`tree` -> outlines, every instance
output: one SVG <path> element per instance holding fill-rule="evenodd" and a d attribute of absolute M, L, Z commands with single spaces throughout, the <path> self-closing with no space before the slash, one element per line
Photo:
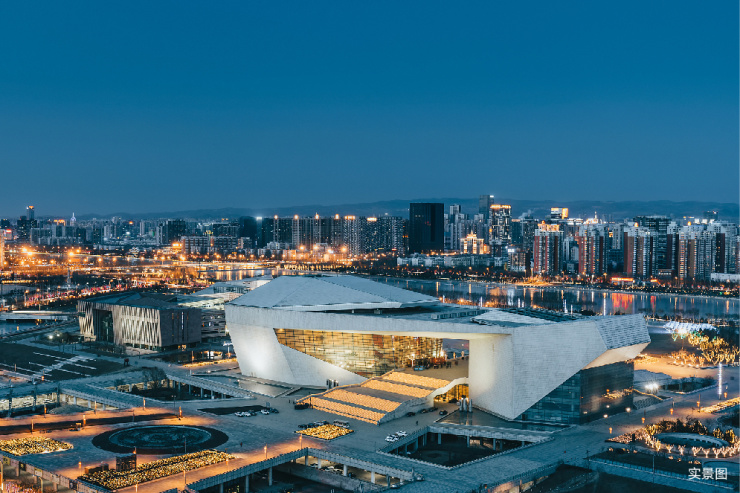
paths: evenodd
<path fill-rule="evenodd" d="M 143 369 L 143 375 L 148 388 L 153 389 L 158 389 L 162 387 L 164 382 L 167 378 L 165 371 L 158 367 L 148 367 Z"/>

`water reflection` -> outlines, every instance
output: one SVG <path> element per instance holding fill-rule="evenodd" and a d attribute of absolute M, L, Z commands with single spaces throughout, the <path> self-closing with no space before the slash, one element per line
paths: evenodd
<path fill-rule="evenodd" d="M 455 289 L 464 281 L 448 281 L 444 283 L 432 281 L 385 278 L 379 278 L 375 280 L 437 297 L 445 295 L 447 299 L 457 299 L 462 298 L 475 303 L 482 297 L 487 304 L 500 307 L 515 306 L 521 300 L 525 305 L 555 310 L 562 310 L 564 299 L 573 311 L 590 310 L 596 313 L 605 311 L 607 315 L 640 313 L 652 316 L 679 316 L 689 319 L 730 319 L 737 320 L 740 307 L 740 300 L 733 299 L 699 296 L 695 297 L 671 294 L 608 292 L 586 288 L 540 287 L 536 288 L 530 287 L 465 282 L 468 286 L 467 290 Z"/>

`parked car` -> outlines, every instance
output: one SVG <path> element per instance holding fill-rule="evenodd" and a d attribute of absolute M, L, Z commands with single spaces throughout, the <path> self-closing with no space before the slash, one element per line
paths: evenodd
<path fill-rule="evenodd" d="M 443 416 L 448 414 L 448 411 L 446 410 L 442 410 L 438 412 L 440 413 L 439 414 Z"/>
<path fill-rule="evenodd" d="M 406 413 L 406 416 L 409 417 L 415 416 L 416 413 L 411 411 Z"/>
<path fill-rule="evenodd" d="M 260 412 L 264 415 L 269 415 L 270 413 L 271 412 L 266 409 L 262 409 Z"/>
<path fill-rule="evenodd" d="M 279 410 L 275 408 L 270 408 L 269 411 L 270 413 L 279 414 Z"/>

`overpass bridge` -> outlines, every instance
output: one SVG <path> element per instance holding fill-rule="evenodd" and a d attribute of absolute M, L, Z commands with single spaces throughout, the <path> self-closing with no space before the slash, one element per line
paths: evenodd
<path fill-rule="evenodd" d="M 57 311 L 15 311 L 11 312 L 0 312 L 0 321 L 10 322 L 15 321 L 33 321 L 38 320 L 65 321 L 74 319 L 76 315 L 74 313 Z"/>

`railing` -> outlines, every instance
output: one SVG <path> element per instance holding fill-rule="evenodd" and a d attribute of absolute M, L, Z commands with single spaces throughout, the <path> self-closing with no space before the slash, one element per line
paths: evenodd
<path fill-rule="evenodd" d="M 26 472 L 50 481 L 65 488 L 74 486 L 74 490 L 84 493 L 111 493 L 108 489 L 77 479 L 73 479 L 68 477 L 51 472 L 30 462 L 12 454 L 6 452 L 0 451 L 0 456 L 8 458 L 11 466 L 15 466 L 19 464 L 25 464 Z"/>
<path fill-rule="evenodd" d="M 145 402 L 145 398 L 140 396 L 136 396 L 122 392 L 93 386 L 88 384 L 61 385 L 61 393 L 90 401 L 121 408 L 124 407 L 139 407 L 143 406 Z M 164 402 L 149 397 L 150 404 L 157 406 L 164 406 Z"/>
<path fill-rule="evenodd" d="M 564 464 L 563 460 L 559 460 L 556 462 L 537 467 L 516 475 L 512 476 L 505 480 L 499 481 L 494 485 L 492 485 L 488 488 L 494 488 L 501 485 L 518 481 L 535 479 L 539 477 L 546 476 L 553 473 L 557 468 Z"/>
<path fill-rule="evenodd" d="M 581 460 L 581 464 L 586 463 L 606 464 L 608 465 L 645 472 L 659 476 L 669 477 L 691 482 L 697 480 L 702 484 L 707 484 L 732 490 L 736 490 L 735 486 L 727 481 L 723 481 L 712 479 L 695 478 L 693 479 L 686 474 L 682 474 L 655 468 L 642 466 L 600 458 L 589 458 Z"/>
<path fill-rule="evenodd" d="M 256 399 L 253 395 L 247 391 L 238 388 L 213 381 L 193 375 L 184 375 L 176 373 L 166 373 L 169 380 L 206 389 L 239 398 L 252 399 Z"/>
<path fill-rule="evenodd" d="M 452 470 L 508 454 L 521 451 L 523 449 L 544 443 L 555 439 L 550 435 L 536 442 L 531 442 L 519 447 L 507 450 L 459 464 L 451 466 L 446 466 L 416 459 L 403 455 L 390 453 L 393 451 L 408 444 L 427 433 L 440 433 L 451 434 L 457 436 L 468 436 L 450 432 L 454 429 L 446 430 L 442 427 L 431 425 L 413 432 L 402 440 L 391 443 L 380 449 L 377 452 L 393 458 L 400 458 L 404 460 L 418 463 L 421 465 L 434 467 L 447 470 Z M 477 434 L 473 435 L 469 435 L 484 438 L 492 438 Z M 502 437 L 503 440 L 508 440 Z"/>
<path fill-rule="evenodd" d="M 198 491 L 215 486 L 236 479 L 304 457 L 309 456 L 354 467 L 364 468 L 380 474 L 395 477 L 406 480 L 413 480 L 414 478 L 411 472 L 339 454 L 311 448 L 305 448 L 289 452 L 258 462 L 244 466 L 188 484 L 188 489 Z"/>

